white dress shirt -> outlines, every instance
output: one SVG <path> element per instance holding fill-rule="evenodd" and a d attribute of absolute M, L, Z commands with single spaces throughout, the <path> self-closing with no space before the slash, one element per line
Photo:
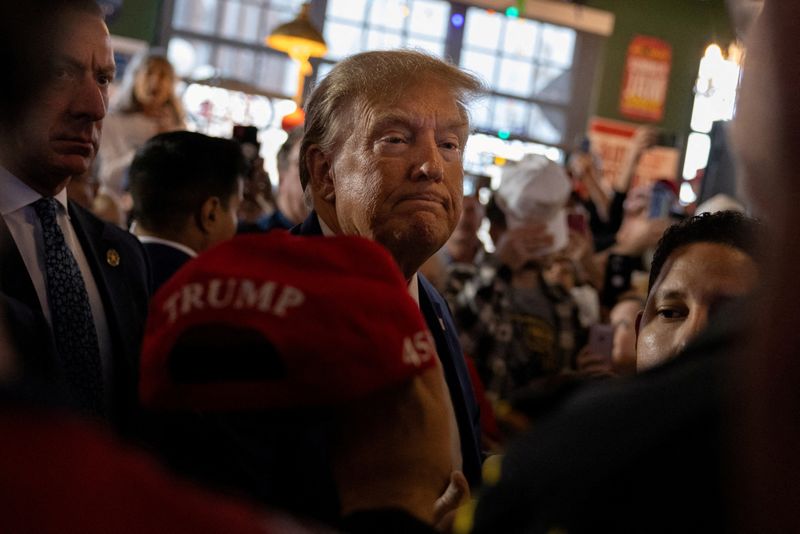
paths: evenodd
<path fill-rule="evenodd" d="M 153 236 L 145 235 L 135 235 L 143 245 L 148 243 L 165 245 L 178 250 L 193 258 L 197 257 L 197 252 L 184 244 L 169 240 Z"/>
<path fill-rule="evenodd" d="M 20 253 L 36 292 L 43 312 L 48 322 L 52 324 L 51 311 L 48 303 L 44 270 L 44 244 L 42 226 L 32 204 L 43 197 L 0 165 L 0 212 Z M 55 198 L 58 202 L 57 221 L 63 233 L 67 245 L 73 254 L 81 272 L 88 295 L 97 334 L 103 371 L 105 397 L 108 398 L 111 384 L 111 339 L 102 299 L 85 254 L 70 221 L 67 208 L 67 192 L 65 187 Z"/>

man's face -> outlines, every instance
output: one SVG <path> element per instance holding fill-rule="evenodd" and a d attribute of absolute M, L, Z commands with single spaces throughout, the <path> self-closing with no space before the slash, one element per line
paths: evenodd
<path fill-rule="evenodd" d="M 376 240 L 388 248 L 407 277 L 447 241 L 460 218 L 463 186 L 462 151 L 468 132 L 468 123 L 457 106 L 454 95 L 435 80 L 421 80 L 419 84 L 408 88 L 396 104 L 377 104 L 355 118 L 351 133 L 333 157 L 329 170 L 335 196 L 325 199 L 334 204 L 339 232 L 349 235 L 359 235 Z"/>
<path fill-rule="evenodd" d="M 219 219 L 216 225 L 212 228 L 209 246 L 231 239 L 236 233 L 238 218 L 238 210 L 243 198 L 243 179 L 238 179 L 235 191 L 227 198 L 227 202 L 221 205 Z"/>
<path fill-rule="evenodd" d="M 102 122 L 107 110 L 109 85 L 113 78 L 115 69 L 108 31 L 101 18 L 81 12 L 66 12 L 63 17 L 62 31 L 54 44 L 54 57 L 41 59 L 51 62 L 46 79 L 35 100 L 12 128 L 3 153 L 3 161 L 18 177 L 43 194 L 55 194 L 63 188 L 70 176 L 86 172 L 97 152 L 101 134 Z"/>
<path fill-rule="evenodd" d="M 659 364 L 677 355 L 707 324 L 710 316 L 720 305 L 732 299 L 749 293 L 755 286 L 758 274 L 755 262 L 744 252 L 723 244 L 706 242 L 687 245 L 675 250 L 666 262 L 649 295 L 637 331 L 637 370 L 641 371 Z"/>

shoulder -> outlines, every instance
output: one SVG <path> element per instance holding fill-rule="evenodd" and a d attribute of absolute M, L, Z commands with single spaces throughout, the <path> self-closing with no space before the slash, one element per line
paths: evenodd
<path fill-rule="evenodd" d="M 70 216 L 73 226 L 85 239 L 91 245 L 91 250 L 86 252 L 95 254 L 101 264 L 106 264 L 116 267 L 115 263 L 118 261 L 123 270 L 136 275 L 144 280 L 149 280 L 150 274 L 150 268 L 145 250 L 141 242 L 128 231 L 102 220 L 84 208 L 70 201 L 69 206 Z"/>

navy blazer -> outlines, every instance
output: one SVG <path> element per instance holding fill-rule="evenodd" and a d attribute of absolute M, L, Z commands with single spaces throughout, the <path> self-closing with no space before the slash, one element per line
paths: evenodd
<path fill-rule="evenodd" d="M 465 359 L 449 309 L 443 298 L 422 275 L 418 275 L 420 309 L 428 326 L 434 337 L 438 354 L 443 368 L 459 430 L 464 473 L 471 486 L 480 484 L 482 456 L 479 441 L 480 434 L 479 411 Z M 298 235 L 323 235 L 316 212 L 312 211 L 305 221 L 292 229 L 291 233 Z"/>
<path fill-rule="evenodd" d="M 68 205 L 70 220 L 89 264 L 104 307 L 112 344 L 113 393 L 110 418 L 117 430 L 130 431 L 138 411 L 139 355 L 152 285 L 150 267 L 141 243 L 131 234 L 99 219 L 85 209 L 70 201 Z M 1 216 L 0 218 L 0 291 L 22 303 L 38 315 L 42 314 L 41 305 L 22 258 Z M 55 365 L 37 364 L 37 368 L 59 368 Z M 40 376 L 34 378 L 49 380 L 58 378 L 53 376 Z M 22 353 L 21 358 L 30 358 L 34 355 Z"/>
<path fill-rule="evenodd" d="M 143 245 L 151 265 L 153 276 L 153 292 L 157 291 L 173 274 L 189 260 L 191 256 L 185 252 L 174 247 L 166 244 L 150 242 L 145 242 Z"/>

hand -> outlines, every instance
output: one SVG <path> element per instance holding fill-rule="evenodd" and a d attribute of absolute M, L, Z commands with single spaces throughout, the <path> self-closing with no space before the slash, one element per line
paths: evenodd
<path fill-rule="evenodd" d="M 405 385 L 376 394 L 347 407 L 341 415 L 333 453 L 333 471 L 339 494 L 342 514 L 346 515 L 359 510 L 382 508 L 399 508 L 432 525 L 445 520 L 454 502 L 460 502 L 463 492 L 458 475 L 453 472 L 457 463 L 453 457 L 452 438 L 457 429 L 453 427 L 449 396 L 440 364 L 429 369 Z"/>
<path fill-rule="evenodd" d="M 643 253 L 647 249 L 656 245 L 666 229 L 671 225 L 671 220 L 663 218 L 652 219 L 643 214 L 632 217 L 625 217 L 621 227 L 616 236 L 616 244 L 613 251 L 618 254 L 632 256 L 637 256 Z"/>
<path fill-rule="evenodd" d="M 515 271 L 529 261 L 540 259 L 546 255 L 547 249 L 553 245 L 553 236 L 547 231 L 545 223 L 529 223 L 507 230 L 501 237 L 496 248 L 496 255 L 500 262 L 506 265 Z"/>
<path fill-rule="evenodd" d="M 647 126 L 641 126 L 636 129 L 631 139 L 629 148 L 624 158 L 620 167 L 619 181 L 617 185 L 617 189 L 624 192 L 629 189 L 640 158 L 644 150 L 654 145 L 657 137 L 657 132 L 653 127 Z"/>

